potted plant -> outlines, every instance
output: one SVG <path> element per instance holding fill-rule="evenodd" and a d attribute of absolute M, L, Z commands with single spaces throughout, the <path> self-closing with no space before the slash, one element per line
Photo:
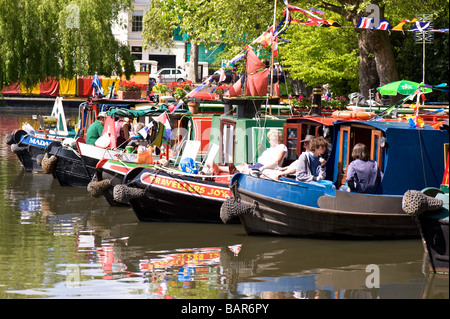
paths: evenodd
<path fill-rule="evenodd" d="M 302 95 L 300 95 L 297 99 L 293 99 L 292 102 L 294 108 L 299 110 L 302 109 L 307 109 L 311 107 L 311 102 L 312 104 L 311 98 L 312 97 L 308 98 Z"/>
<path fill-rule="evenodd" d="M 225 91 L 229 89 L 229 86 L 225 85 L 220 85 L 215 88 L 214 92 L 216 96 L 219 100 L 222 99 L 223 95 L 225 92 Z"/>
<path fill-rule="evenodd" d="M 158 83 L 154 88 L 155 92 L 160 95 L 165 95 L 168 89 L 167 86 L 161 83 Z"/>
<path fill-rule="evenodd" d="M 194 114 L 198 113 L 199 108 L 200 104 L 200 99 L 199 99 L 195 97 L 190 99 L 189 98 L 187 105 L 188 103 L 188 108 L 190 112 L 190 113 Z"/>
<path fill-rule="evenodd" d="M 119 82 L 118 92 L 117 90 L 118 99 L 140 99 L 142 90 L 143 90 L 142 85 L 136 83 L 132 81 L 120 81 L 122 82 Z"/>
<path fill-rule="evenodd" d="M 174 96 L 177 100 L 183 99 L 187 94 L 187 92 L 181 87 L 177 87 L 175 91 Z"/>
<path fill-rule="evenodd" d="M 168 84 L 167 87 L 167 92 L 168 94 L 173 96 L 177 88 L 178 84 L 177 82 L 173 81 L 172 80 L 171 84 Z"/>

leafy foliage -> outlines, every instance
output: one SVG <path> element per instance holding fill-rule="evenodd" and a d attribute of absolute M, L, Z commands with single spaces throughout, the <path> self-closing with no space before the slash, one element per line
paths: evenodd
<path fill-rule="evenodd" d="M 304 26 L 296 26 L 291 28 L 289 33 L 284 37 L 291 42 L 280 46 L 279 52 L 283 59 L 283 65 L 289 70 L 289 74 L 292 78 L 302 80 L 309 86 L 319 85 L 323 83 L 329 83 L 335 92 L 339 94 L 358 89 L 358 51 L 357 40 L 352 29 L 343 29 L 331 30 L 327 28 Z"/>
<path fill-rule="evenodd" d="M 45 1 L 31 0 L 12 1 L 8 0 L 0 0 L 0 37 L 2 41 L 0 45 L 0 85 L 7 85 L 19 80 L 28 87 L 48 77 L 62 77 L 71 78 L 76 75 L 93 75 L 96 71 L 100 74 L 109 75 L 115 70 L 121 71 L 123 62 L 128 78 L 133 71 L 130 49 L 115 39 L 112 30 L 113 21 L 118 21 L 120 11 L 131 8 L 133 0 L 73 0 L 69 2 L 60 0 L 49 0 Z"/>

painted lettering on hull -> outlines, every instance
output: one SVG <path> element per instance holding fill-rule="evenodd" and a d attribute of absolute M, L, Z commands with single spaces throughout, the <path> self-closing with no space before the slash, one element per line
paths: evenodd
<path fill-rule="evenodd" d="M 23 143 L 25 143 L 36 146 L 44 148 L 49 145 L 52 141 L 43 139 L 41 139 L 33 137 L 28 137 L 23 140 Z"/>
<path fill-rule="evenodd" d="M 193 182 L 189 182 L 183 181 L 168 177 L 163 176 L 159 176 L 149 173 L 143 173 L 140 179 L 143 184 L 149 185 L 160 188 L 165 189 L 170 189 L 176 192 L 189 194 L 196 196 L 222 200 L 226 200 L 230 194 L 228 187 L 220 187 L 198 183 Z"/>

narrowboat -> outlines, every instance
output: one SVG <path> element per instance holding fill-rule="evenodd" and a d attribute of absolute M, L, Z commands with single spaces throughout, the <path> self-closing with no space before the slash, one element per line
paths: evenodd
<path fill-rule="evenodd" d="M 196 222 L 221 223 L 220 210 L 221 205 L 229 196 L 229 184 L 231 175 L 224 173 L 224 175 L 210 175 L 205 169 L 205 175 L 200 172 L 186 173 L 181 170 L 179 163 L 175 162 L 169 167 L 137 167 L 128 172 L 123 181 L 128 187 L 144 191 L 143 196 L 130 199 L 129 202 L 138 219 L 142 221 L 159 222 L 171 221 L 182 222 Z M 209 149 L 206 156 L 198 156 L 194 150 L 194 154 L 189 156 L 199 163 L 199 167 L 203 172 L 204 164 L 213 159 L 215 163 L 225 166 L 231 163 L 251 162 L 252 158 L 256 158 L 268 147 L 266 135 L 269 130 L 273 128 L 282 129 L 285 119 L 270 119 L 265 122 L 265 127 L 259 127 L 260 119 L 239 118 L 234 116 L 214 115 L 209 132 Z M 237 223 L 239 218 L 230 218 L 230 223 Z"/>
<path fill-rule="evenodd" d="M 408 191 L 404 194 L 402 205 L 405 212 L 413 215 L 419 228 L 428 265 L 431 272 L 436 273 L 449 273 L 449 148 L 447 143 L 446 150 L 446 161 L 444 173 L 440 188 L 428 187 L 424 189 L 420 192 Z M 444 128 L 448 129 L 448 120 Z"/>
<path fill-rule="evenodd" d="M 417 193 L 411 192 L 404 193 L 403 205 L 409 207 L 409 209 L 403 209 L 408 213 L 413 215 L 419 229 L 426 258 L 430 271 L 434 273 L 449 273 L 449 195 L 448 186 L 437 189 L 438 188 L 427 188 L 419 192 L 426 197 L 418 196 L 419 190 Z M 416 209 L 411 209 L 413 207 Z"/>
<path fill-rule="evenodd" d="M 402 210 L 402 196 L 406 190 L 413 189 L 420 190 L 426 187 L 439 187 L 440 179 L 443 175 L 444 147 L 449 141 L 448 133 L 431 127 L 427 125 L 422 128 L 412 128 L 408 123 L 375 121 L 339 121 L 333 124 L 334 133 L 331 151 L 326 164 L 327 175 L 326 180 L 319 183 L 305 183 L 289 179 L 272 180 L 250 175 L 240 174 L 234 175 L 231 181 L 231 189 L 234 197 L 222 205 L 222 215 L 238 214 L 248 234 L 261 234 L 287 236 L 314 237 L 386 238 L 413 238 L 421 236 L 414 219 Z M 370 150 L 372 159 L 376 161 L 384 176 L 377 194 L 350 193 L 339 189 L 346 181 L 346 171 L 351 159 L 351 149 L 358 143 L 364 143 Z"/>
<path fill-rule="evenodd" d="M 63 97 L 56 97 L 53 109 L 50 116 L 40 116 L 35 119 L 39 122 L 39 128 L 35 128 L 28 123 L 23 124 L 22 129 L 16 130 L 9 135 L 7 143 L 11 149 L 17 156 L 24 168 L 26 172 L 37 171 L 43 171 L 40 162 L 44 156 L 46 147 L 52 143 L 60 144 L 64 139 L 75 137 L 76 133 L 73 128 L 67 125 L 66 119 L 62 102 Z"/>
<path fill-rule="evenodd" d="M 137 154 L 128 153 L 124 151 L 124 148 L 116 148 L 115 121 L 113 117 L 122 116 L 137 117 L 142 119 L 147 124 L 153 121 L 150 115 L 160 115 L 166 109 L 160 109 L 153 106 L 142 110 L 136 111 L 130 110 L 130 107 L 140 103 L 145 103 L 147 102 L 130 101 L 125 104 L 120 104 L 124 102 L 116 99 L 116 104 L 99 104 L 103 101 L 96 101 L 89 103 L 85 103 L 80 106 L 80 114 L 82 114 L 80 121 L 79 137 L 70 145 L 65 145 L 52 143 L 46 148 L 47 157 L 43 160 L 47 160 L 53 156 L 52 164 L 48 166 L 46 173 L 51 173 L 59 182 L 61 186 L 86 187 L 93 179 L 96 173 L 96 166 L 100 160 L 104 158 L 111 159 L 119 159 L 133 163 L 139 162 Z M 93 123 L 97 114 L 102 110 L 107 112 L 108 115 L 104 127 L 103 134 L 109 138 L 109 143 L 107 147 L 86 144 L 85 137 L 85 133 L 89 125 Z M 154 141 L 165 128 L 160 123 L 156 123 L 147 136 L 147 141 Z"/>

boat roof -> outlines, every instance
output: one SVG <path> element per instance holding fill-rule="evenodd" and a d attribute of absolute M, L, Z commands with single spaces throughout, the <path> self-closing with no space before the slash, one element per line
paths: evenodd
<path fill-rule="evenodd" d="M 346 126 L 353 128 L 382 131 L 385 139 L 384 145 L 379 145 L 382 158 L 381 164 L 384 175 L 382 182 L 383 193 L 388 194 L 402 194 L 409 189 L 415 189 L 419 190 L 429 186 L 438 187 L 442 179 L 444 168 L 444 145 L 449 142 L 449 134 L 445 131 L 435 129 L 429 125 L 426 125 L 422 128 L 413 128 L 406 122 L 362 121 L 350 120 L 352 121 L 339 121 L 334 124 L 334 134 L 333 148 L 327 163 L 327 169 L 333 177 L 334 183 L 338 180 L 339 170 L 340 152 L 345 152 L 347 147 L 352 147 L 352 144 L 341 145 L 340 141 L 342 138 L 340 133 L 342 128 Z M 365 139 L 367 142 L 367 135 Z M 358 142 L 353 140 L 354 143 Z"/>
<path fill-rule="evenodd" d="M 297 123 L 306 122 L 310 121 L 319 123 L 327 126 L 331 126 L 338 120 L 337 118 L 318 116 L 298 116 L 300 117 L 295 117 L 287 118 L 286 121 L 288 123 Z"/>
<path fill-rule="evenodd" d="M 337 121 L 333 124 L 336 126 L 343 125 L 353 126 L 354 125 L 362 126 L 361 125 L 367 126 L 371 126 L 377 129 L 385 132 L 391 129 L 399 129 L 403 130 L 407 129 L 414 130 L 418 130 L 418 129 L 418 128 L 412 128 L 408 122 L 401 122 L 379 121 L 357 121 L 354 120 L 350 121 Z M 420 127 L 419 130 L 433 130 L 435 129 L 426 123 L 421 129 Z"/>

